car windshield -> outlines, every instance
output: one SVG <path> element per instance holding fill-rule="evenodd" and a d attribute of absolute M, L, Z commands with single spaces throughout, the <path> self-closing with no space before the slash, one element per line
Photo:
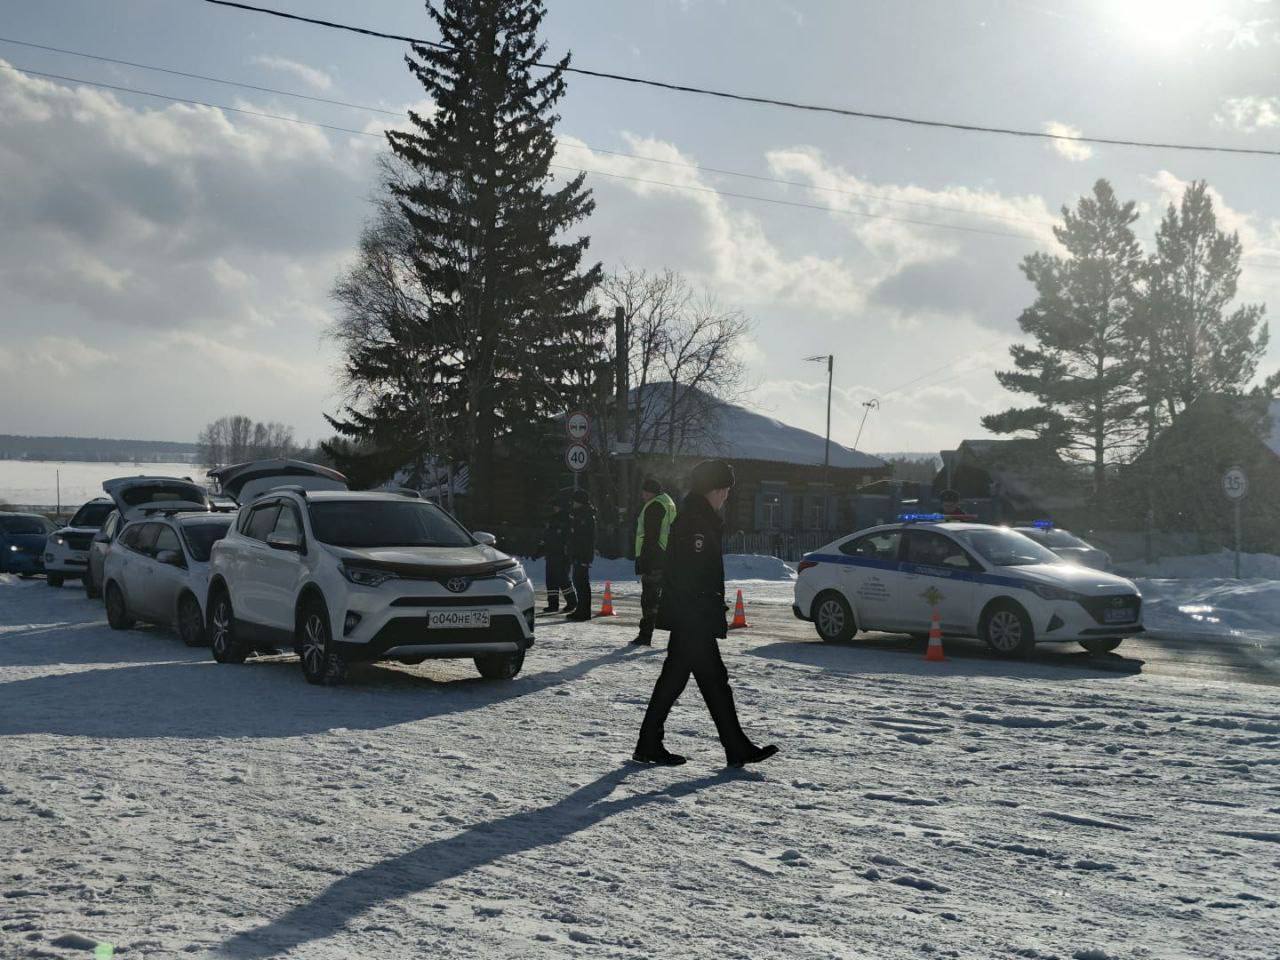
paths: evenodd
<path fill-rule="evenodd" d="M 335 500 L 308 503 L 313 530 L 317 539 L 330 545 L 353 548 L 398 547 L 457 547 L 474 545 L 473 539 L 459 524 L 434 505 L 423 501 Z"/>
<path fill-rule="evenodd" d="M 223 521 L 205 521 L 182 524 L 182 532 L 189 551 L 193 559 L 200 562 L 205 562 L 209 560 L 213 544 L 224 537 L 232 524 L 232 517 L 228 517 Z"/>
<path fill-rule="evenodd" d="M 79 528 L 100 528 L 115 507 L 113 503 L 108 501 L 92 501 L 83 505 L 76 513 L 70 522 L 69 526 Z"/>
<path fill-rule="evenodd" d="M 1060 564 L 1064 562 L 1059 556 L 1022 534 L 1008 529 L 990 529 L 958 532 L 958 536 L 971 546 L 983 559 L 996 566 L 1020 566 L 1038 564 Z"/>
<path fill-rule="evenodd" d="M 0 532 L 13 535 L 37 535 L 50 533 L 52 525 L 41 517 L 17 516 L 0 517 Z"/>
<path fill-rule="evenodd" d="M 1065 531 L 1057 530 L 1042 531 L 1037 541 L 1050 548 L 1087 548 L 1088 544 L 1079 538 Z"/>

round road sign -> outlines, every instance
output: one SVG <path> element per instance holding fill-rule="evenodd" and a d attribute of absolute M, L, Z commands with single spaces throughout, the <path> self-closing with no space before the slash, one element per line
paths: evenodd
<path fill-rule="evenodd" d="M 566 429 L 570 438 L 576 441 L 581 441 L 589 435 L 590 429 L 590 420 L 587 414 L 580 411 L 569 414 L 566 419 Z"/>
<path fill-rule="evenodd" d="M 586 470 L 589 462 L 589 451 L 584 445 L 576 443 L 568 446 L 565 452 L 565 462 L 569 469 L 576 473 Z"/>
<path fill-rule="evenodd" d="M 1248 493 L 1248 480 L 1245 471 L 1240 466 L 1233 466 L 1224 473 L 1222 480 L 1223 491 L 1227 498 L 1233 500 L 1243 499 Z"/>

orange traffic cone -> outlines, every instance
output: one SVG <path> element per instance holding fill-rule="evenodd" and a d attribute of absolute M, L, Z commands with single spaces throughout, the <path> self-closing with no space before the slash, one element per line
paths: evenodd
<path fill-rule="evenodd" d="M 738 589 L 737 594 L 734 616 L 732 621 L 729 626 L 729 629 L 736 629 L 747 628 L 749 625 L 746 620 L 742 590 Z"/>
<path fill-rule="evenodd" d="M 611 591 L 611 582 L 606 581 L 601 608 L 598 616 L 603 617 L 611 617 L 616 616 L 613 606 Z"/>
<path fill-rule="evenodd" d="M 931 624 L 928 636 L 928 645 L 925 660 L 930 661 L 945 661 L 942 642 L 942 633 L 940 625 L 940 616 L 936 605 L 932 610 Z"/>

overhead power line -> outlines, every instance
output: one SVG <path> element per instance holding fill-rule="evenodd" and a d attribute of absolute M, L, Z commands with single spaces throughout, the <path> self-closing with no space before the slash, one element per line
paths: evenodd
<path fill-rule="evenodd" d="M 836 208 L 820 204 L 727 191 L 705 186 L 679 183 L 610 172 L 591 168 L 553 162 L 548 166 L 559 169 L 626 181 L 775 205 L 953 231 L 1037 243 L 1036 238 L 1029 235 L 919 219 Z M 117 92 L 214 109 L 245 116 L 282 122 L 382 140 L 383 133 L 225 105 L 186 97 L 181 97 L 114 84 L 23 68 L 0 62 L 5 68 L 31 76 L 106 89 Z M 703 170 L 713 170 L 693 164 L 681 164 L 674 161 L 656 161 Z M 651 159 L 636 155 L 605 151 L 598 151 L 643 160 Z M 1253 265 L 1267 269 L 1280 269 L 1280 264 L 1257 263 Z M 1046 222 L 1028 219 L 1028 223 L 1042 224 Z"/>
<path fill-rule="evenodd" d="M 1169 142 L 1059 134 L 1043 131 L 918 118 L 880 112 L 865 111 L 731 92 L 578 67 L 569 66 L 564 69 L 574 74 L 685 93 L 748 103 L 855 118 L 934 128 L 1056 141 L 1143 148 L 1273 157 L 1280 157 L 1280 150 Z M 445 50 L 452 49 L 438 42 L 320 19 L 230 0 L 203 0 L 207 3 L 377 38 L 400 41 Z M 546 70 L 558 69 L 558 64 L 526 61 L 527 65 Z"/>

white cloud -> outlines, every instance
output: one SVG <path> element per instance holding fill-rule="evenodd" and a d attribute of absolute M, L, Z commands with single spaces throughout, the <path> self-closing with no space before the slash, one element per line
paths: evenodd
<path fill-rule="evenodd" d="M 1068 140 L 1057 139 L 1049 141 L 1049 146 L 1059 155 L 1072 162 L 1081 162 L 1091 159 L 1094 153 L 1093 149 L 1089 144 Z M 1084 134 L 1080 129 L 1059 121 L 1045 121 L 1042 126 L 1044 132 L 1056 137 L 1079 137 Z"/>
<path fill-rule="evenodd" d="M 287 74 L 301 80 L 311 88 L 320 91 L 328 91 L 332 86 L 332 79 L 330 75 L 321 70 L 296 61 L 277 56 L 261 55 L 254 57 L 251 62 L 275 71 Z"/>
<path fill-rule="evenodd" d="M 1250 95 L 1224 100 L 1220 112 L 1214 116 L 1217 123 L 1246 133 L 1254 133 L 1263 129 L 1280 126 L 1280 98 L 1276 97 Z"/>

